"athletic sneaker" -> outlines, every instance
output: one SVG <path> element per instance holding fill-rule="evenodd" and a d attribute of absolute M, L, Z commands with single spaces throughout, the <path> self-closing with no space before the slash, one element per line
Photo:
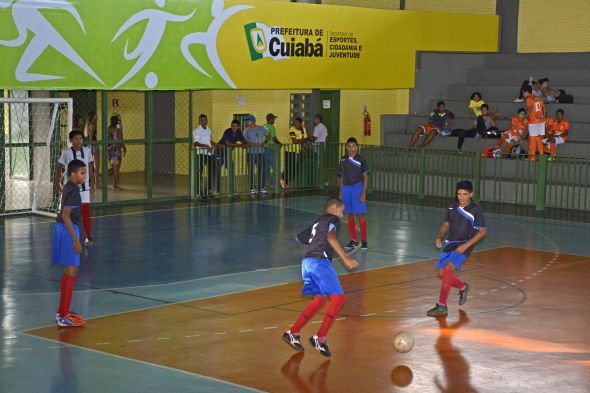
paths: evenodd
<path fill-rule="evenodd" d="M 93 243 L 93 239 L 90 237 L 89 237 L 85 239 L 85 245 L 87 246 L 91 246 L 95 243 Z"/>
<path fill-rule="evenodd" d="M 80 315 L 72 311 L 69 311 L 71 312 L 67 315 L 70 317 L 80 322 L 86 323 L 84 322 L 86 322 L 84 318 Z M 56 312 L 56 321 L 57 323 L 59 318 L 60 320 L 60 316 L 58 312 Z"/>
<path fill-rule="evenodd" d="M 70 314 L 66 315 L 68 316 L 62 317 L 58 317 L 56 321 L 57 325 L 60 327 L 83 327 L 86 323 L 75 318 Z"/>
<path fill-rule="evenodd" d="M 261 191 L 262 194 L 267 194 L 267 189 L 266 188 L 262 188 Z"/>
<path fill-rule="evenodd" d="M 322 344 L 319 340 L 318 336 L 314 335 L 315 336 L 310 337 L 309 341 L 314 347 L 317 350 L 324 356 L 326 357 L 330 357 L 331 353 L 329 349 L 327 341 Z"/>
<path fill-rule="evenodd" d="M 363 241 L 362 240 L 360 249 L 363 250 L 368 250 L 368 245 L 367 241 Z"/>
<path fill-rule="evenodd" d="M 433 317 L 446 316 L 448 313 L 448 307 L 436 303 L 436 306 L 427 312 L 427 316 Z"/>
<path fill-rule="evenodd" d="M 466 303 L 470 286 L 468 283 L 465 283 L 465 287 L 464 289 L 459 291 L 459 305 L 462 305 Z"/>
<path fill-rule="evenodd" d="M 293 348 L 298 351 L 302 352 L 305 350 L 301 343 L 299 335 L 296 335 L 292 334 L 290 330 L 283 333 L 282 339 L 286 342 Z"/>
<path fill-rule="evenodd" d="M 360 245 L 359 244 L 357 241 L 351 240 L 348 245 L 347 244 L 344 248 L 348 250 L 351 250 L 356 248 Z"/>
<path fill-rule="evenodd" d="M 251 189 L 250 192 L 252 195 L 257 193 L 256 189 Z"/>

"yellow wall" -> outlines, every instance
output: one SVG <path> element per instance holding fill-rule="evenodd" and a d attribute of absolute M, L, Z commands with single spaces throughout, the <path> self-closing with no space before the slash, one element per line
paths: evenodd
<path fill-rule="evenodd" d="M 394 10 L 399 10 L 400 2 L 399 0 L 322 0 L 322 4 L 330 5 L 349 6 L 353 6 L 367 8 L 372 8 Z"/>
<path fill-rule="evenodd" d="M 494 15 L 496 12 L 496 0 L 406 0 L 405 9 L 408 10 L 429 11 L 448 12 L 470 13 L 481 14 L 490 14 Z"/>
<path fill-rule="evenodd" d="M 380 119 L 382 114 L 407 114 L 409 110 L 409 90 L 405 89 L 397 90 L 342 90 L 340 97 L 340 142 L 345 143 L 346 139 L 352 136 L 356 137 L 360 144 L 372 144 L 377 145 L 381 144 L 381 130 Z M 363 136 L 364 117 L 362 112 L 366 104 L 371 117 L 372 129 L 371 136 L 367 137 Z"/>
<path fill-rule="evenodd" d="M 590 0 L 521 0 L 519 8 L 518 45 L 518 52 L 524 53 L 547 52 L 590 52 Z"/>

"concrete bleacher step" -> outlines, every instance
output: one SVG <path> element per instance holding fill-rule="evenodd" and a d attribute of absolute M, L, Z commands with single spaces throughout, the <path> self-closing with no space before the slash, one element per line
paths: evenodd
<path fill-rule="evenodd" d="M 382 133 L 405 134 L 411 134 L 419 126 L 426 123 L 428 117 L 424 115 L 383 115 L 381 119 Z M 586 122 L 571 122 L 572 128 L 570 135 L 570 142 L 589 143 L 587 147 L 589 153 L 584 156 L 590 155 L 590 123 Z M 458 116 L 453 123 L 453 128 L 462 128 L 466 129 L 471 127 L 473 123 L 473 119 Z M 500 119 L 496 122 L 500 129 L 508 129 L 510 126 L 510 119 Z"/>
<path fill-rule="evenodd" d="M 590 53 L 544 53 L 540 54 L 497 54 L 485 56 L 484 67 L 490 69 L 490 68 L 513 69 L 519 68 L 522 69 L 534 69 L 539 67 L 539 65 L 545 68 L 556 69 L 569 69 L 574 70 L 587 68 L 590 63 Z"/>
<path fill-rule="evenodd" d="M 576 70 L 576 72 L 566 72 L 562 69 L 552 69 L 536 70 L 534 75 L 531 70 L 523 69 L 518 69 L 514 70 L 508 69 L 468 69 L 466 72 L 466 83 L 497 85 L 520 83 L 524 80 L 526 80 L 531 76 L 536 79 L 546 77 L 550 78 L 551 85 L 556 88 L 563 86 L 590 86 L 590 68 L 586 68 Z"/>
<path fill-rule="evenodd" d="M 570 119 L 574 119 L 578 122 L 590 122 L 590 104 L 546 104 L 546 110 L 548 115 L 555 117 L 555 111 L 558 109 L 564 109 L 566 118 Z M 525 107 L 525 103 L 500 102 L 488 101 L 485 102 L 489 105 L 491 111 L 495 113 L 500 113 L 504 116 L 511 117 L 515 114 L 520 107 Z M 447 109 L 451 111 L 458 117 L 467 116 L 468 112 L 468 101 L 466 100 L 457 101 L 453 100 L 445 100 Z M 430 107 L 435 108 L 438 100 L 430 100 Z"/>
<path fill-rule="evenodd" d="M 518 93 L 521 86 L 517 81 L 512 81 L 513 84 L 505 85 L 473 84 L 454 84 L 448 86 L 447 91 L 446 98 L 452 100 L 461 100 L 468 101 L 473 92 L 480 92 L 486 101 L 490 101 L 511 102 L 518 97 Z M 558 86 L 569 94 L 574 95 L 574 103 L 590 103 L 590 86 Z"/>
<path fill-rule="evenodd" d="M 558 146 L 557 155 L 564 157 L 582 157 L 586 158 L 590 157 L 590 144 L 582 143 L 569 142 L 565 144 Z M 499 139 L 491 138 L 487 138 L 476 140 L 472 138 L 467 138 L 462 148 L 463 151 L 480 152 L 487 148 L 493 148 Z M 446 150 L 457 150 L 457 137 L 447 137 L 437 136 L 427 147 L 427 149 Z M 390 146 L 408 147 L 410 140 L 411 134 L 385 133 L 384 138 L 385 145 Z M 525 141 L 525 145 L 528 146 L 528 142 Z"/>

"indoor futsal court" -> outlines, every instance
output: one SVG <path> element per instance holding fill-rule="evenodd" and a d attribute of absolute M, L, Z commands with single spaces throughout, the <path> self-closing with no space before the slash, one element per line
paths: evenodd
<path fill-rule="evenodd" d="M 300 249 L 292 235 L 322 212 L 325 196 L 306 196 L 284 199 L 103 215 L 95 220 L 96 241 L 107 246 L 90 248 L 76 288 L 75 309 L 91 318 L 85 329 L 57 329 L 47 314 L 59 299 L 55 288 L 60 276 L 45 263 L 52 221 L 36 218 L 4 219 L 3 288 L 2 391 L 60 392 L 113 391 L 237 392 L 242 391 L 301 392 L 380 392 L 403 391 L 493 392 L 550 391 L 585 392 L 589 388 L 590 342 L 585 333 L 589 322 L 585 298 L 588 274 L 587 224 L 504 215 L 487 214 L 489 234 L 459 276 L 473 284 L 469 302 L 459 309 L 453 298 L 447 319 L 431 319 L 424 315 L 436 298 L 440 281 L 433 275 L 433 263 L 438 254 L 431 240 L 445 209 L 369 201 L 369 219 L 373 225 L 371 250 L 353 253 L 362 268 L 351 274 L 338 269 L 348 299 L 330 334 L 333 356 L 327 360 L 308 346 L 305 353 L 295 352 L 281 341 L 281 335 L 309 300 L 300 296 Z M 396 353 L 391 340 L 400 330 L 412 334 L 416 343 L 410 353 Z M 311 334 L 323 316 L 319 313 L 303 332 Z"/>
<path fill-rule="evenodd" d="M 590 0 L 0 0 L 0 393 L 590 393 Z"/>

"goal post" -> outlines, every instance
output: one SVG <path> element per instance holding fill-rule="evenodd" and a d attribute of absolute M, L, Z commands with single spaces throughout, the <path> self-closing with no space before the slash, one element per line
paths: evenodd
<path fill-rule="evenodd" d="M 61 151 L 68 146 L 68 133 L 73 127 L 73 100 L 69 98 L 0 98 L 0 144 L 2 148 L 0 155 L 0 215 L 20 213 L 31 213 L 55 217 L 59 204 L 59 196 L 55 191 L 55 181 L 56 166 Z"/>

